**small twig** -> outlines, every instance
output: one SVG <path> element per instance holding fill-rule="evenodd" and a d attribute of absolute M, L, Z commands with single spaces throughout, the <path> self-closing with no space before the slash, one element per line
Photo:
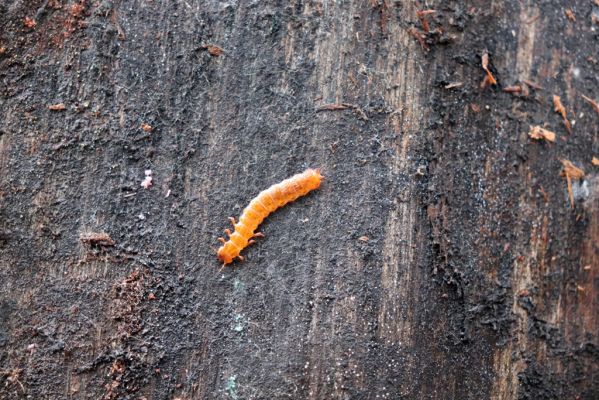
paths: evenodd
<path fill-rule="evenodd" d="M 599 113 L 599 103 L 598 103 L 592 99 L 584 95 L 581 95 L 582 98 L 589 103 L 596 112 Z"/>
<path fill-rule="evenodd" d="M 427 16 L 436 12 L 436 10 L 429 9 L 427 10 L 421 10 L 417 11 L 417 15 L 423 28 L 424 32 L 428 33 L 430 31 L 430 27 L 429 25 Z"/>
<path fill-rule="evenodd" d="M 522 82 L 531 87 L 537 90 L 542 90 L 543 88 L 542 86 L 536 83 L 526 79 L 523 79 Z"/>
<path fill-rule="evenodd" d="M 443 88 L 447 89 L 450 89 L 459 87 L 463 86 L 463 82 L 453 82 L 448 84 Z"/>
<path fill-rule="evenodd" d="M 530 24 L 534 22 L 540 18 L 540 12 L 537 13 L 537 14 L 529 19 L 524 21 L 525 24 Z"/>
<path fill-rule="evenodd" d="M 487 82 L 492 85 L 496 85 L 497 83 L 496 79 L 494 77 L 490 71 L 488 67 L 489 61 L 489 54 L 486 52 L 482 54 L 481 60 L 482 68 L 484 69 L 487 74 L 486 81 Z"/>
<path fill-rule="evenodd" d="M 329 103 L 331 104 L 327 104 L 317 107 L 315 111 L 317 112 L 322 111 L 327 111 L 344 110 L 352 107 L 352 105 L 345 103 Z"/>
<path fill-rule="evenodd" d="M 585 174 L 583 170 L 577 167 L 571 162 L 565 159 L 560 160 L 564 167 L 561 173 L 561 176 L 566 178 L 569 198 L 571 204 L 571 208 L 574 208 L 574 200 L 572 186 L 572 179 L 576 179 L 579 180 L 583 178 Z"/>
<path fill-rule="evenodd" d="M 322 105 L 315 109 L 316 112 L 325 111 L 335 111 L 339 110 L 352 109 L 358 116 L 358 118 L 363 120 L 368 121 L 369 119 L 363 110 L 357 105 L 349 103 L 332 103 L 328 104 Z"/>
<path fill-rule="evenodd" d="M 560 96 L 554 95 L 553 98 L 554 110 L 562 116 L 563 122 L 569 134 L 572 134 L 572 128 L 570 122 L 567 117 L 566 109 L 565 108 L 561 102 Z"/>
<path fill-rule="evenodd" d="M 512 86 L 504 87 L 503 92 L 510 93 L 518 93 L 522 92 L 522 87 L 520 85 L 516 85 Z"/>
<path fill-rule="evenodd" d="M 428 45 L 427 45 L 425 40 L 421 33 L 416 28 L 412 27 L 411 29 L 410 27 L 409 33 L 413 35 L 418 41 L 423 49 L 426 51 L 430 50 L 429 49 Z"/>

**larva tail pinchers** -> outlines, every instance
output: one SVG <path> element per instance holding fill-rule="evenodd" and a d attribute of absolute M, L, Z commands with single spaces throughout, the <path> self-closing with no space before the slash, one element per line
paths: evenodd
<path fill-rule="evenodd" d="M 229 229 L 225 229 L 225 233 L 230 236 L 228 241 L 221 237 L 217 239 L 224 244 L 217 250 L 217 257 L 223 263 L 223 267 L 227 264 L 231 263 L 236 257 L 241 260 L 245 259 L 239 254 L 243 249 L 254 242 L 253 238 L 264 236 L 259 232 L 255 233 L 256 229 L 269 214 L 288 203 L 293 201 L 302 196 L 319 187 L 323 178 L 319 169 L 307 169 L 307 170 L 270 187 L 262 192 L 250 202 L 241 215 L 238 222 L 232 217 L 229 218 L 235 228 L 233 234 Z"/>

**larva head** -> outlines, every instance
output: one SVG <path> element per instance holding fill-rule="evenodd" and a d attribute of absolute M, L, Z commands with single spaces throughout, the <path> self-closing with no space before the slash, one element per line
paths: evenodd
<path fill-rule="evenodd" d="M 218 249 L 217 253 L 217 257 L 222 264 L 227 264 L 231 263 L 236 256 L 236 255 L 232 254 L 232 250 L 228 244 L 225 244 Z"/>
<path fill-rule="evenodd" d="M 320 169 L 309 169 L 305 172 L 308 174 L 308 179 L 307 183 L 311 190 L 319 187 L 321 182 L 324 178 L 320 173 Z"/>

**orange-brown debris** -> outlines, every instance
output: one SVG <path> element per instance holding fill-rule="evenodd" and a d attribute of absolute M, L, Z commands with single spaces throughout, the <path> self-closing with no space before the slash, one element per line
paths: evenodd
<path fill-rule="evenodd" d="M 572 188 L 572 179 L 582 179 L 584 176 L 584 171 L 576 166 L 568 160 L 563 159 L 559 161 L 561 161 L 564 167 L 560 175 L 566 178 L 567 182 L 569 198 L 572 208 L 574 208 L 574 200 Z"/>
<path fill-rule="evenodd" d="M 507 93 L 519 93 L 522 91 L 522 87 L 519 85 L 515 85 L 513 86 L 509 86 L 504 88 L 503 91 Z"/>
<path fill-rule="evenodd" d="M 571 9 L 567 9 L 566 8 L 565 13 L 567 17 L 570 21 L 575 22 L 576 20 L 576 18 L 572 10 Z"/>
<path fill-rule="evenodd" d="M 332 104 L 327 104 L 320 106 L 315 110 L 318 111 L 324 111 L 339 110 L 343 110 L 347 109 L 351 107 L 351 105 L 344 103 L 330 103 Z"/>
<path fill-rule="evenodd" d="M 423 28 L 424 32 L 428 33 L 430 31 L 430 27 L 428 21 L 428 15 L 432 14 L 436 12 L 436 10 L 429 9 L 427 10 L 423 10 L 417 11 L 417 15 Z"/>
<path fill-rule="evenodd" d="M 599 113 L 599 103 L 598 103 L 592 99 L 584 95 L 581 95 L 584 100 L 588 102 L 597 113 Z"/>
<path fill-rule="evenodd" d="M 459 87 L 463 86 L 463 82 L 453 82 L 448 84 L 443 88 L 447 89 L 450 89 Z"/>
<path fill-rule="evenodd" d="M 413 27 L 411 29 L 410 27 L 409 33 L 417 39 L 421 46 L 426 52 L 427 50 L 428 52 L 429 48 L 423 36 L 418 29 L 417 29 Z"/>
<path fill-rule="evenodd" d="M 80 238 L 81 242 L 92 245 L 103 246 L 113 246 L 115 243 L 113 239 L 106 233 L 102 232 L 98 233 L 94 232 L 88 232 L 86 233 L 81 233 Z"/>
<path fill-rule="evenodd" d="M 567 117 L 566 109 L 565 108 L 561 102 L 561 100 L 560 96 L 554 95 L 553 98 L 554 110 L 562 116 L 563 122 L 569 134 L 572 134 L 572 130 L 570 122 Z"/>
<path fill-rule="evenodd" d="M 539 126 L 533 126 L 528 134 L 532 139 L 539 140 L 543 140 L 543 139 L 551 142 L 555 142 L 556 138 L 556 134 L 553 132 L 543 128 Z"/>
<path fill-rule="evenodd" d="M 498 83 L 488 68 L 489 61 L 489 57 L 488 53 L 484 52 L 481 59 L 482 61 L 482 68 L 486 71 L 487 75 L 484 82 L 486 81 L 488 84 L 495 85 Z"/>
<path fill-rule="evenodd" d="M 595 166 L 599 166 L 599 158 L 597 157 L 592 157 L 592 159 L 591 163 Z"/>
<path fill-rule="evenodd" d="M 569 160 L 563 159 L 561 161 L 564 167 L 562 174 L 569 176 L 574 179 L 581 179 L 583 178 L 585 174 L 583 170 L 577 167 L 571 162 Z"/>
<path fill-rule="evenodd" d="M 522 82 L 531 87 L 537 90 L 539 90 L 543 89 L 542 86 L 532 81 L 525 79 L 523 79 Z"/>
<path fill-rule="evenodd" d="M 146 123 L 142 123 L 141 125 L 141 129 L 146 132 L 151 132 L 153 129 L 154 128 L 150 125 Z"/>
<path fill-rule="evenodd" d="M 205 48 L 211 56 L 217 57 L 224 53 L 224 51 L 222 48 L 215 45 L 210 44 L 208 45 L 203 46 L 204 50 Z"/>
<path fill-rule="evenodd" d="M 29 17 L 25 17 L 23 21 L 24 26 L 31 29 L 35 28 L 37 24 L 35 20 Z"/>
<path fill-rule="evenodd" d="M 57 103 L 59 104 L 49 105 L 48 108 L 49 110 L 56 111 L 62 111 L 66 109 L 66 106 L 63 104 L 65 103 Z"/>

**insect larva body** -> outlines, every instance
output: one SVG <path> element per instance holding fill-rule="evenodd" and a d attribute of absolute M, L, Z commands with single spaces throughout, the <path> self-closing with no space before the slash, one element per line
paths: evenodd
<path fill-rule="evenodd" d="M 232 234 L 228 229 L 224 231 L 229 234 L 230 238 L 226 242 L 222 237 L 218 239 L 224 244 L 218 250 L 217 255 L 219 260 L 225 265 L 230 263 L 236 258 L 244 259 L 240 254 L 243 249 L 253 242 L 252 238 L 258 236 L 263 236 L 259 233 L 254 233 L 263 220 L 271 213 L 277 209 L 319 187 L 322 179 L 320 171 L 316 169 L 309 169 L 301 173 L 296 175 L 270 187 L 262 192 L 250 202 L 250 204 L 245 208 L 237 223 L 233 218 L 230 218 L 234 226 L 234 231 Z"/>

